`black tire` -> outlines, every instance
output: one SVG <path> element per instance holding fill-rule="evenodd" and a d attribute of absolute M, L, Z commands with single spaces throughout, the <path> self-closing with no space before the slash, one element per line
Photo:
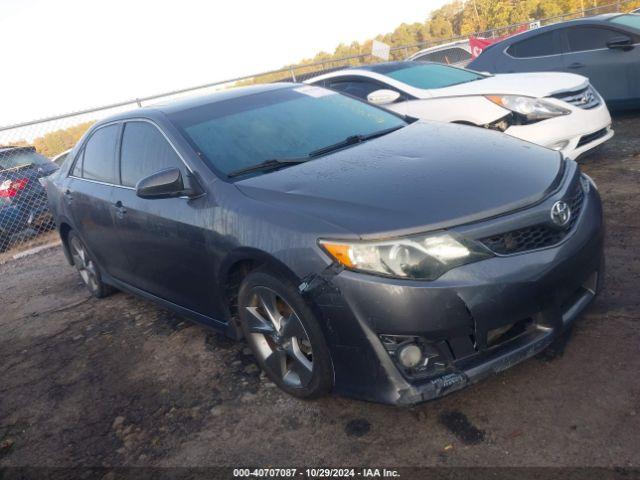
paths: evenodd
<path fill-rule="evenodd" d="M 108 296 L 116 290 L 109 285 L 103 283 L 101 273 L 99 267 L 78 235 L 74 231 L 70 231 L 67 237 L 67 244 L 75 266 L 80 276 L 88 291 L 96 298 L 103 298 Z"/>
<path fill-rule="evenodd" d="M 238 297 L 238 305 L 242 331 L 260 366 L 269 378 L 283 390 L 293 396 L 305 399 L 318 398 L 328 393 L 333 385 L 333 369 L 329 351 L 322 331 L 312 311 L 298 292 L 294 284 L 288 281 L 277 278 L 271 273 L 262 269 L 249 273 L 241 285 Z M 263 320 L 268 317 L 262 307 L 254 305 L 263 305 L 259 300 L 264 293 L 274 292 L 281 317 L 278 329 L 272 322 L 262 328 L 256 314 L 262 312 Z M 304 358 L 311 364 L 311 369 L 304 363 Z M 278 356 L 278 361 L 273 361 L 274 356 Z M 300 384 L 295 384 L 296 376 Z M 281 360 L 283 353 L 286 359 Z"/>

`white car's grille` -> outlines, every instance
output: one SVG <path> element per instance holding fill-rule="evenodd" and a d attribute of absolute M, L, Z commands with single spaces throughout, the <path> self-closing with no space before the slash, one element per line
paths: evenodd
<path fill-rule="evenodd" d="M 600 105 L 601 103 L 599 96 L 592 87 L 590 84 L 588 87 L 577 91 L 565 92 L 553 95 L 553 97 L 583 109 L 591 109 Z"/>

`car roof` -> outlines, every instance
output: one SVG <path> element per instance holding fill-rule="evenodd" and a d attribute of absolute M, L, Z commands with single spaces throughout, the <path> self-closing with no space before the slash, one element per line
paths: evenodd
<path fill-rule="evenodd" d="M 542 32 L 563 28 L 567 26 L 584 25 L 594 25 L 592 24 L 607 25 L 614 18 L 624 15 L 619 13 L 610 13 L 608 14 L 603 14 L 587 17 L 569 20 L 552 24 L 529 30 L 513 35 L 493 44 L 490 45 L 484 49 L 483 54 L 487 51 L 494 50 L 496 46 L 512 44 L 516 42 L 536 35 Z"/>
<path fill-rule="evenodd" d="M 0 154 L 5 153 L 7 153 L 17 151 L 35 151 L 35 147 L 33 146 L 18 146 L 7 145 L 3 146 L 0 146 Z"/>
<path fill-rule="evenodd" d="M 351 67 L 350 70 L 356 69 L 361 70 L 365 70 L 370 71 L 381 74 L 386 74 L 393 71 L 397 70 L 403 67 L 416 67 L 416 63 L 406 60 L 401 61 L 396 61 L 379 63 L 360 66 L 355 67 Z"/>
<path fill-rule="evenodd" d="M 296 83 L 273 83 L 242 87 L 237 87 L 204 95 L 192 96 L 187 98 L 134 109 L 121 113 L 110 116 L 96 123 L 92 130 L 96 127 L 110 122 L 148 116 L 153 117 L 160 113 L 169 114 L 200 106 L 213 104 L 236 98 L 244 97 L 281 89 L 290 88 L 303 85 Z"/>
<path fill-rule="evenodd" d="M 464 39 L 466 40 L 461 40 L 447 43 L 433 46 L 423 49 L 411 55 L 408 59 L 410 59 L 422 54 L 427 53 L 435 52 L 452 48 L 461 48 L 466 47 L 470 49 L 470 43 L 468 39 Z"/>

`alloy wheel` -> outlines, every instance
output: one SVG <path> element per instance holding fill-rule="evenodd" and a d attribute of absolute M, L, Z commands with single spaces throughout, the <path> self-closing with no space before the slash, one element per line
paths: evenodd
<path fill-rule="evenodd" d="M 309 337 L 298 315 L 290 305 L 279 295 L 274 291 L 266 287 L 255 287 L 251 290 L 250 305 L 245 307 L 248 313 L 247 328 L 251 335 L 248 339 L 256 353 L 273 374 L 279 376 L 286 385 L 296 388 L 304 388 L 311 382 L 313 374 L 313 354 Z"/>
<path fill-rule="evenodd" d="M 70 243 L 71 249 L 71 253 L 75 266 L 79 273 L 83 281 L 91 291 L 95 291 L 99 288 L 97 270 L 95 264 L 89 257 L 84 247 L 78 238 L 73 236 Z"/>

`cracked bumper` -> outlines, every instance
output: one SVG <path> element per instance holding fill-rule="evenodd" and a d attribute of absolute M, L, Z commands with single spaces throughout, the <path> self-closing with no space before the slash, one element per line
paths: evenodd
<path fill-rule="evenodd" d="M 603 276 L 603 230 L 601 206 L 597 192 L 592 191 L 575 231 L 570 238 L 557 246 L 512 256 L 498 257 L 453 269 L 438 280 L 431 282 L 407 281 L 383 278 L 346 271 L 331 275 L 325 288 L 314 290 L 313 296 L 329 342 L 335 369 L 335 388 L 339 393 L 361 399 L 399 405 L 410 405 L 443 396 L 512 366 L 542 351 L 578 317 L 595 297 Z M 403 375 L 378 338 L 382 335 L 413 335 L 450 346 L 446 371 L 435 376 L 417 380 Z M 488 332 L 527 318 L 527 328 L 525 332 L 504 343 L 488 344 Z M 475 338 L 475 349 L 461 353 L 453 347 L 460 339 L 469 342 L 469 338 Z"/>

